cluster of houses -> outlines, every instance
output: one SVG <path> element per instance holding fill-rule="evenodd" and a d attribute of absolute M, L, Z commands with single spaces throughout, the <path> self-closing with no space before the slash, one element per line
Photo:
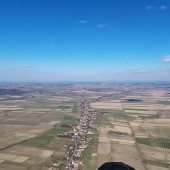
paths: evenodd
<path fill-rule="evenodd" d="M 97 116 L 98 112 L 92 109 L 92 108 L 89 101 L 84 101 L 86 102 L 81 102 L 78 106 L 79 111 L 80 115 L 78 124 L 75 126 L 73 132 L 74 130 L 73 139 L 74 143 L 73 146 L 70 146 L 69 151 L 70 151 L 69 153 L 70 157 L 66 159 L 68 159 L 66 169 L 71 170 L 81 170 L 84 164 L 84 163 L 81 159 L 83 156 L 83 152 L 88 146 L 91 139 L 92 141 L 93 137 L 90 137 L 89 134 L 93 134 L 92 129 L 93 131 L 94 124 L 95 123 L 93 123 Z"/>
<path fill-rule="evenodd" d="M 66 162 L 66 170 L 82 170 L 84 163 L 82 159 L 84 150 L 89 146 L 89 142 L 94 138 L 89 136 L 93 134 L 93 128 L 95 128 L 94 121 L 99 113 L 90 106 L 90 103 L 95 102 L 96 102 L 102 99 L 102 97 L 99 97 L 99 98 L 86 101 L 84 101 L 78 104 L 78 108 L 80 115 L 78 124 L 74 127 L 73 127 L 68 131 L 67 131 L 62 134 L 60 134 L 60 136 L 65 137 L 70 137 L 72 138 L 72 142 L 71 144 L 67 146 L 67 150 L 65 154 Z M 58 170 L 56 165 L 52 164 L 55 168 L 55 170 Z M 67 127 L 69 126 L 71 125 L 67 125 Z M 56 164 L 59 165 L 61 164 Z"/>

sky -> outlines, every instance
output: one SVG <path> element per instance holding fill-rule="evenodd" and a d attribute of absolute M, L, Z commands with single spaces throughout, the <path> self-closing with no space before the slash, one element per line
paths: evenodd
<path fill-rule="evenodd" d="M 170 81 L 170 0 L 0 0 L 0 82 L 7 81 L 69 81 L 156 81 Z"/>

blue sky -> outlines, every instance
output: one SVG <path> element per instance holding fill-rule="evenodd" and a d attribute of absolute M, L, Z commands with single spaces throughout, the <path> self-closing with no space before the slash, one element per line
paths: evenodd
<path fill-rule="evenodd" d="M 110 81 L 145 80 L 149 81 L 156 80 L 170 80 L 170 0 L 74 0 L 0 0 L 0 81 L 71 81 Z"/>

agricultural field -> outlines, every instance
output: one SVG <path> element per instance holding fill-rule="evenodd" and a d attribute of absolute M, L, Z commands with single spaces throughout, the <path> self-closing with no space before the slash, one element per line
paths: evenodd
<path fill-rule="evenodd" d="M 69 138 L 64 139 L 56 136 L 61 133 L 62 133 L 68 129 L 61 128 L 55 125 L 62 123 L 75 125 L 79 116 L 78 111 L 75 105 L 86 97 L 86 94 L 78 93 L 72 91 L 77 88 L 72 85 L 57 85 L 53 84 L 49 85 L 43 84 L 0 84 L 0 137 L 0 169 L 42 169 L 47 166 L 48 168 L 48 161 L 51 157 L 57 159 L 62 156 L 65 152 L 65 145 L 71 142 Z"/>
<path fill-rule="evenodd" d="M 132 132 L 127 120 L 126 121 L 125 116 L 121 102 L 122 101 L 116 101 L 116 105 L 114 102 L 112 108 L 110 107 L 111 103 L 110 101 L 108 104 L 100 102 L 100 107 L 96 106 L 96 104 L 92 105 L 93 106 L 101 111 L 101 108 L 104 105 L 104 109 L 107 109 L 104 113 L 100 118 L 98 127 L 99 135 L 98 147 L 97 156 L 97 167 L 101 166 L 104 162 L 111 161 L 123 162 L 128 164 L 136 168 L 141 170 L 144 169 L 141 160 L 140 156 L 138 154 L 138 149 L 136 148 L 135 141 L 134 137 L 132 136 Z M 107 108 L 106 105 L 108 106 Z"/>
<path fill-rule="evenodd" d="M 96 163 L 98 167 L 103 163 L 107 161 L 122 161 L 131 165 L 137 169 L 160 170 L 168 170 L 170 166 L 170 154 L 170 110 L 170 95 L 169 91 L 159 87 L 159 90 L 155 90 L 156 87 L 147 85 L 144 89 L 141 85 L 139 89 L 133 91 L 133 96 L 132 94 L 124 96 L 120 95 L 105 101 L 93 103 L 91 106 L 103 114 L 98 122 L 99 140 L 97 158 L 97 163 Z"/>
<path fill-rule="evenodd" d="M 166 94 L 170 92 L 167 90 L 162 89 L 161 91 L 159 88 L 159 91 L 153 90 L 148 91 L 147 97 L 142 95 L 140 96 L 136 96 L 134 95 L 133 99 L 137 99 L 141 101 L 136 101 L 130 102 L 126 99 L 132 98 L 132 96 L 128 96 L 124 99 L 123 100 L 123 107 L 129 119 L 130 124 L 132 128 L 137 142 L 139 146 L 141 152 L 143 156 L 143 158 L 148 170 L 156 169 L 168 170 L 170 166 L 169 154 L 170 150 L 170 116 L 170 105 L 169 100 L 170 102 L 170 97 Z"/>
<path fill-rule="evenodd" d="M 60 137 L 60 135 L 74 128 L 65 127 L 59 126 L 62 124 L 68 124 L 75 128 L 80 118 L 78 104 L 83 101 L 92 100 L 102 96 L 106 96 L 102 100 L 95 102 L 91 102 L 90 105 L 98 114 L 93 126 L 93 139 L 83 153 L 80 159 L 85 163 L 82 170 L 92 170 L 97 168 L 107 161 L 122 161 L 132 166 L 138 170 L 169 170 L 170 166 L 170 88 L 168 84 L 128 84 L 106 83 L 71 83 L 55 84 L 51 83 L 47 84 L 16 84 L 0 83 L 0 170 L 50 170 L 53 162 L 61 161 L 67 150 L 67 147 L 74 141 L 69 137 Z M 57 168 L 63 170 L 64 166 L 62 165 Z"/>

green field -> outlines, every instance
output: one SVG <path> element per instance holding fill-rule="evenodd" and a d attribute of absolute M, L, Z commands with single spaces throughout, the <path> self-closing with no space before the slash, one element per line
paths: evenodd
<path fill-rule="evenodd" d="M 123 111 L 110 109 L 97 109 L 99 112 L 105 115 L 106 114 L 117 119 L 124 119 L 125 114 L 124 113 Z"/>
<path fill-rule="evenodd" d="M 170 105 L 170 101 L 159 101 L 160 104 L 169 105 Z"/>
<path fill-rule="evenodd" d="M 88 148 L 85 149 L 82 153 L 82 158 L 85 163 L 83 167 L 83 170 L 92 170 L 96 169 L 96 165 L 95 158 L 92 157 L 92 153 L 96 153 L 97 152 L 98 140 L 98 134 L 91 134 L 93 135 L 88 135 L 89 137 L 93 137 L 93 138 L 90 142 Z"/>
<path fill-rule="evenodd" d="M 66 131 L 68 129 L 58 128 L 53 128 L 47 131 L 41 135 L 31 139 L 24 143 L 24 145 L 26 145 L 36 147 L 45 148 L 49 149 L 48 145 L 53 138 L 57 137 L 57 135 L 62 133 Z"/>
<path fill-rule="evenodd" d="M 152 139 L 152 140 L 148 138 L 136 138 L 136 141 L 140 144 L 142 144 L 150 146 L 151 146 L 153 142 L 155 146 L 159 147 L 166 148 L 170 149 L 170 140 L 164 139 Z"/>
<path fill-rule="evenodd" d="M 156 166 L 168 168 L 170 164 L 168 164 L 162 161 L 156 160 L 150 160 L 146 159 L 143 161 L 147 164 L 153 165 Z"/>

